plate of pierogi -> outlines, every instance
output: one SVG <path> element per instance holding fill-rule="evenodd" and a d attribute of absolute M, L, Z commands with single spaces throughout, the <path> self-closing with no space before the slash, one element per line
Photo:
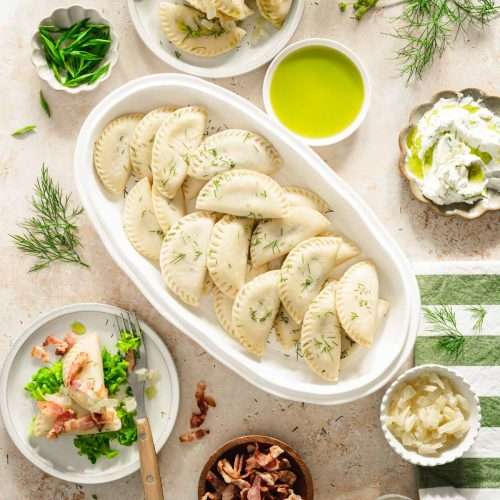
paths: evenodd
<path fill-rule="evenodd" d="M 146 1 L 128 0 L 128 7 L 136 31 L 148 48 L 158 57 L 169 65 L 180 71 L 207 78 L 227 78 L 250 72 L 271 60 L 289 41 L 299 25 L 304 9 L 305 0 L 150 0 Z"/>
<path fill-rule="evenodd" d="M 321 404 L 337 404 L 361 398 L 387 383 L 410 355 L 419 321 L 419 296 L 415 278 L 404 255 L 364 201 L 311 150 L 275 124 L 264 113 L 240 97 L 213 84 L 185 75 L 163 74 L 137 79 L 114 91 L 93 110 L 80 130 L 75 156 L 75 177 L 84 207 L 108 252 L 161 314 L 225 365 L 261 389 L 288 399 Z"/>

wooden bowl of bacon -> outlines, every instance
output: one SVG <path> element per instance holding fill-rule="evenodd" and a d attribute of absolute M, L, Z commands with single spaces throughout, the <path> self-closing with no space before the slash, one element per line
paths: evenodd
<path fill-rule="evenodd" d="M 200 475 L 198 490 L 198 496 L 199 500 L 312 500 L 314 496 L 312 477 L 306 464 L 297 452 L 285 443 L 272 437 L 257 435 L 248 435 L 235 438 L 229 441 L 211 455 Z"/>

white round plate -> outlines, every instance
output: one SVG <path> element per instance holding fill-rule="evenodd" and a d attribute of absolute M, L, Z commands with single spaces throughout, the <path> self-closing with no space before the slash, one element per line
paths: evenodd
<path fill-rule="evenodd" d="M 238 48 L 218 57 L 206 58 L 191 55 L 173 46 L 162 33 L 159 17 L 159 7 L 163 0 L 128 0 L 129 11 L 137 33 L 149 49 L 158 57 L 172 67 L 180 71 L 207 78 L 227 78 L 250 72 L 271 60 L 287 43 L 293 35 L 302 17 L 305 0 L 294 0 L 288 16 L 282 27 L 278 30 L 265 20 L 257 21 L 261 16 L 257 13 L 244 20 L 240 26 L 248 32 Z M 252 45 L 252 34 L 257 22 L 265 29 L 268 35 Z M 256 6 L 252 3 L 250 7 L 258 13 Z"/>
<path fill-rule="evenodd" d="M 25 384 L 30 381 L 32 375 L 43 365 L 30 354 L 32 347 L 41 344 L 47 335 L 52 334 L 58 336 L 68 332 L 72 323 L 78 321 L 84 324 L 88 330 L 97 331 L 101 344 L 113 352 L 116 341 L 115 316 L 126 311 L 110 305 L 88 303 L 68 305 L 52 311 L 37 319 L 14 343 L 3 365 L 0 377 L 0 408 L 3 420 L 10 437 L 26 458 L 46 473 L 61 479 L 82 484 L 98 484 L 123 478 L 139 469 L 139 456 L 135 445 L 127 447 L 112 443 L 112 447 L 119 450 L 119 455 L 111 460 L 100 458 L 96 464 L 91 464 L 88 458 L 80 456 L 73 444 L 73 436 L 62 436 L 55 440 L 48 440 L 44 438 L 29 438 L 28 429 L 35 412 L 35 405 L 24 389 Z M 156 451 L 160 450 L 171 433 L 177 417 L 179 406 L 179 381 L 172 357 L 161 339 L 148 325 L 141 321 L 141 327 L 144 333 L 149 367 L 159 371 L 160 378 L 157 384 L 157 395 L 151 400 L 146 399 L 146 409 L 152 429 Z"/>

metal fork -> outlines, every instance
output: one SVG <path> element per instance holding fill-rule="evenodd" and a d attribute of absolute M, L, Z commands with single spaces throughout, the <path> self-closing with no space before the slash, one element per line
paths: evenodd
<path fill-rule="evenodd" d="M 145 500 L 164 500 L 160 473 L 150 425 L 145 409 L 144 390 L 145 382 L 139 380 L 129 360 L 129 381 L 132 391 L 137 402 L 137 407 L 135 419 L 138 433 L 138 444 L 141 466 L 141 473 L 145 496 Z M 119 333 L 124 330 L 129 331 L 140 337 L 139 356 L 135 358 L 135 366 L 142 368 L 148 368 L 146 348 L 140 325 L 134 312 L 127 312 L 126 318 L 123 314 L 115 317 L 117 326 Z"/>

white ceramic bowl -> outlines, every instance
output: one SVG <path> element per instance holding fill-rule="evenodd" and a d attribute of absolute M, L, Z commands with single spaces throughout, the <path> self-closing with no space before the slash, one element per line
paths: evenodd
<path fill-rule="evenodd" d="M 344 45 L 333 40 L 321 38 L 309 38 L 293 43 L 280 52 L 271 63 L 266 72 L 263 84 L 263 100 L 266 111 L 275 121 L 284 127 L 297 138 L 308 145 L 316 147 L 327 146 L 337 143 L 345 139 L 354 133 L 360 126 L 364 120 L 368 112 L 371 99 L 371 85 L 367 70 L 359 57 L 350 49 Z M 276 69 L 283 59 L 299 49 L 311 46 L 321 46 L 333 49 L 343 54 L 352 61 L 358 70 L 362 78 L 364 89 L 364 99 L 361 109 L 353 122 L 346 128 L 340 132 L 329 137 L 315 138 L 302 136 L 287 128 L 279 119 L 275 113 L 270 98 L 270 90 L 273 77 Z"/>
<path fill-rule="evenodd" d="M 426 364 L 408 370 L 395 380 L 385 393 L 381 405 L 380 418 L 383 432 L 389 444 L 393 450 L 405 460 L 415 465 L 426 466 L 436 466 L 451 462 L 461 457 L 465 452 L 469 450 L 478 435 L 481 419 L 481 413 L 479 399 L 465 380 L 454 371 L 441 365 L 431 364 Z M 470 429 L 462 440 L 436 457 L 425 456 L 406 448 L 392 433 L 389 429 L 386 423 L 388 415 L 389 404 L 396 390 L 404 383 L 422 374 L 431 372 L 436 373 L 449 379 L 452 383 L 458 392 L 464 396 L 469 404 L 470 412 L 469 420 L 470 424 Z"/>
<path fill-rule="evenodd" d="M 101 65 L 109 63 L 109 68 L 106 74 L 90 85 L 86 84 L 71 88 L 62 85 L 57 79 L 47 63 L 39 37 L 38 28 L 33 35 L 31 44 L 32 48 L 32 55 L 31 60 L 37 71 L 40 78 L 45 81 L 52 88 L 59 91 L 64 91 L 71 94 L 77 94 L 83 91 L 90 91 L 95 89 L 110 76 L 112 70 L 118 59 L 119 39 L 110 22 L 103 17 L 99 12 L 93 9 L 87 9 L 77 5 L 66 8 L 60 8 L 56 10 L 48 17 L 42 20 L 38 25 L 53 24 L 57 26 L 68 27 L 88 17 L 92 22 L 105 24 L 110 26 L 110 34 L 112 42 L 108 51 Z"/>
<path fill-rule="evenodd" d="M 269 116 L 239 96 L 221 87 L 197 78 L 179 74 L 160 74 L 137 79 L 115 90 L 96 106 L 84 123 L 79 134 L 74 157 L 74 173 L 80 197 L 87 214 L 109 253 L 156 309 L 178 328 L 198 343 L 214 357 L 259 388 L 284 398 L 319 404 L 339 404 L 361 398 L 385 385 L 393 378 L 410 355 L 418 328 L 420 308 L 419 296 L 415 276 L 407 260 L 393 239 L 365 202 L 309 148 L 272 122 Z M 327 383 L 313 374 L 302 360 L 297 361 L 293 352 L 286 356 L 273 338 L 261 360 L 249 355 L 241 345 L 222 330 L 214 314 L 211 298 L 204 296 L 199 308 L 188 307 L 166 289 L 158 267 L 137 253 L 125 235 L 122 222 L 123 197 L 111 198 L 105 192 L 93 168 L 93 150 L 95 141 L 107 123 L 123 113 L 147 111 L 162 105 L 184 106 L 193 103 L 206 107 L 214 129 L 223 124 L 231 128 L 242 128 L 259 133 L 272 142 L 283 158 L 285 166 L 277 173 L 276 179 L 284 185 L 299 185 L 314 190 L 336 209 L 331 223 L 333 228 L 359 244 L 365 256 L 373 259 L 379 270 L 381 296 L 392 304 L 385 323 L 371 349 L 359 349 L 342 362 L 340 381 L 335 384 Z"/>
<path fill-rule="evenodd" d="M 160 59 L 171 67 L 183 72 L 206 78 L 228 78 L 247 73 L 256 69 L 268 62 L 287 44 L 295 32 L 301 20 L 306 0 L 294 0 L 289 13 L 282 27 L 278 30 L 266 22 L 262 23 L 269 35 L 255 43 L 251 43 L 252 32 L 262 20 L 257 12 L 241 22 L 241 27 L 247 31 L 247 35 L 236 49 L 216 57 L 201 57 L 179 50 L 167 40 L 160 26 L 159 9 L 161 3 L 169 0 L 128 0 L 128 8 L 134 26 L 138 35 L 149 49 Z"/>
<path fill-rule="evenodd" d="M 127 312 L 114 306 L 102 304 L 72 304 L 51 311 L 36 319 L 15 341 L 6 357 L 0 373 L 0 410 L 5 427 L 11 439 L 25 457 L 46 473 L 63 480 L 83 484 L 98 484 L 120 479 L 138 470 L 140 463 L 137 445 L 126 447 L 113 442 L 112 447 L 118 449 L 120 454 L 112 460 L 101 458 L 94 465 L 85 457 L 79 455 L 73 443 L 74 436 L 62 435 L 56 441 L 43 438 L 30 438 L 28 430 L 36 409 L 33 400 L 27 396 L 24 386 L 42 365 L 30 355 L 33 345 L 40 345 L 49 334 L 58 336 L 66 333 L 73 322 L 80 321 L 91 331 L 98 332 L 101 344 L 111 350 L 115 350 L 116 338 L 115 317 Z M 140 321 L 146 347 L 149 367 L 158 370 L 157 395 L 152 399 L 145 399 L 146 410 L 150 423 L 157 452 L 161 449 L 173 431 L 179 408 L 180 397 L 178 376 L 174 362 L 162 339 L 144 322 Z"/>

